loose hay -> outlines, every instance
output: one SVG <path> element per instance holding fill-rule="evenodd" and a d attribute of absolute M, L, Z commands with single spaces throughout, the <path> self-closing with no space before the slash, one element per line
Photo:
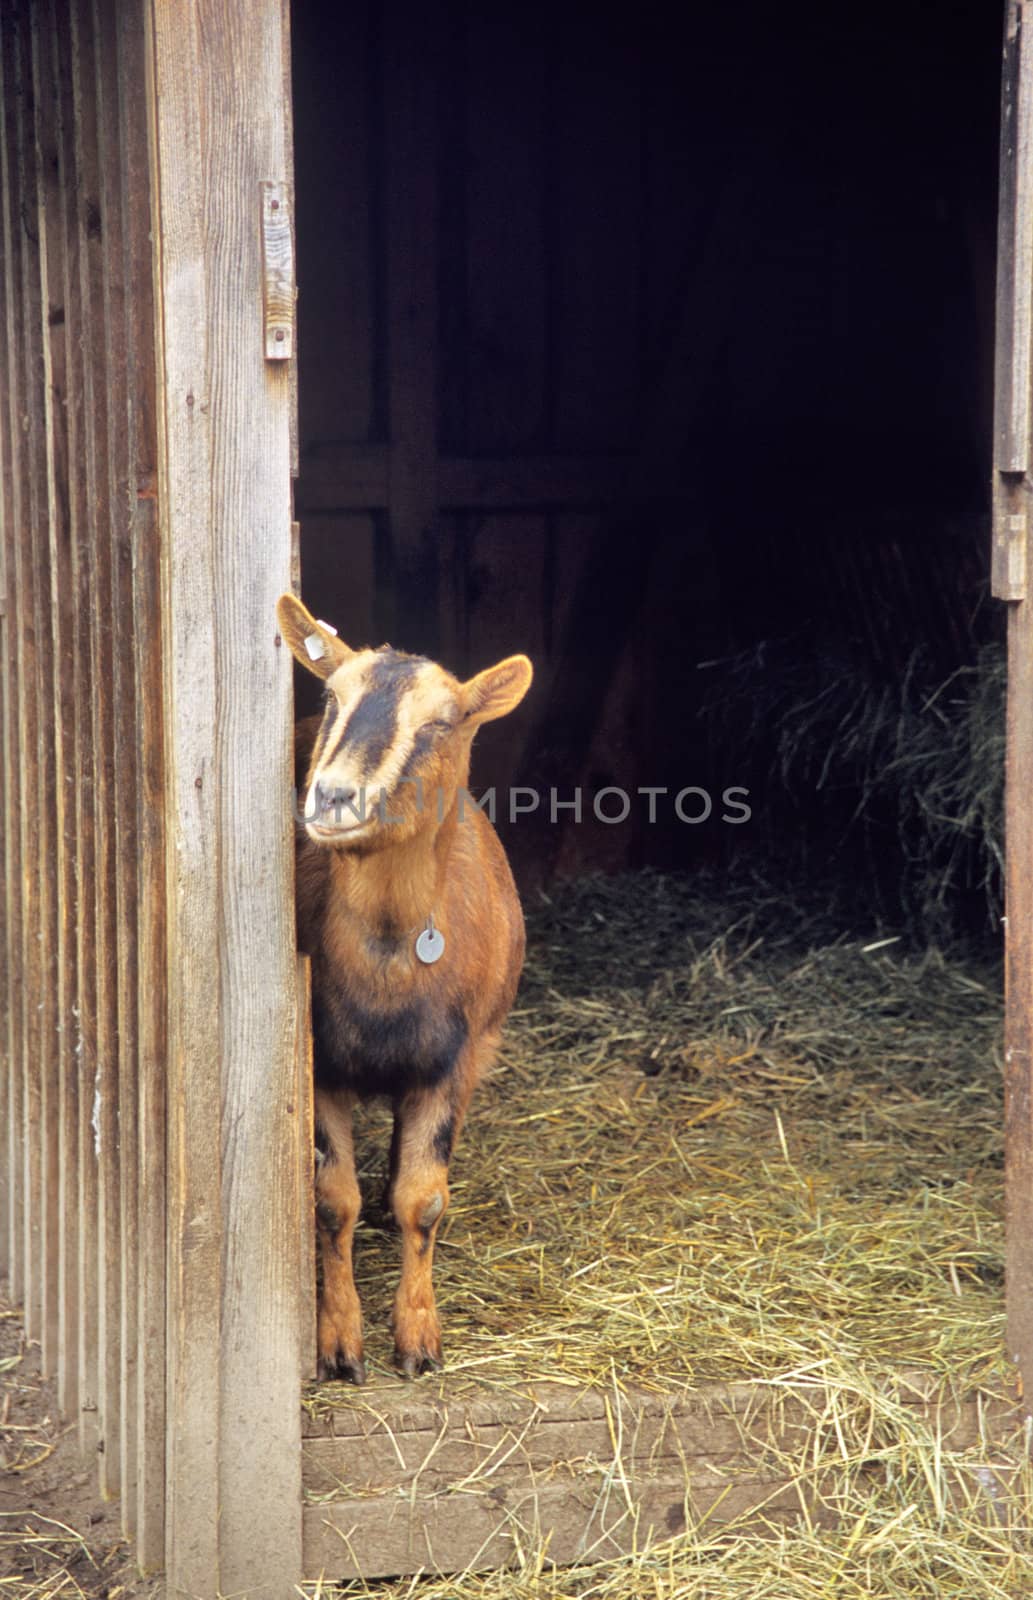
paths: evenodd
<path fill-rule="evenodd" d="M 797 1529 L 698 1528 L 640 1557 L 557 1575 L 531 1539 L 520 1572 L 347 1587 L 333 1593 L 487 1600 L 493 1595 L 772 1599 L 830 1595 L 1002 1597 L 1033 1592 L 1029 1485 L 1023 1438 L 951 1451 L 932 1423 L 893 1401 L 893 1376 L 918 1367 L 959 1392 L 973 1383 L 999 1390 L 1011 1377 L 1003 1352 L 1000 1004 L 997 972 L 868 935 L 836 936 L 821 911 L 802 917 L 757 883 L 717 899 L 707 883 L 640 874 L 567 886 L 533 911 L 527 975 L 496 1073 L 480 1092 L 454 1164 L 453 1201 L 438 1250 L 437 1282 L 446 1336 L 447 1374 L 421 1382 L 424 1395 L 550 1379 L 578 1388 L 628 1382 L 666 1392 L 720 1378 L 815 1384 L 824 1417 L 808 1459 L 781 1464 L 841 1519 L 835 1532 L 811 1509 Z M 373 1368 L 388 1366 L 387 1318 L 397 1270 L 397 1242 L 365 1224 L 356 1245 Z M 374 1112 L 359 1146 L 366 1194 L 382 1183 L 387 1116 Z M 310 1389 L 312 1410 L 363 1398 L 330 1384 Z"/>
<path fill-rule="evenodd" d="M 719 763 L 736 751 L 736 782 L 750 785 L 755 820 L 751 830 L 769 858 L 791 873 L 819 877 L 835 857 L 832 893 L 844 890 L 928 940 L 998 928 L 1003 900 L 1005 703 L 1007 670 L 1003 643 L 985 643 L 947 678 L 917 647 L 902 670 L 887 677 L 871 662 L 831 643 L 786 639 L 767 641 L 731 659 L 700 664 L 707 680 L 700 713 L 713 741 L 712 760 Z"/>

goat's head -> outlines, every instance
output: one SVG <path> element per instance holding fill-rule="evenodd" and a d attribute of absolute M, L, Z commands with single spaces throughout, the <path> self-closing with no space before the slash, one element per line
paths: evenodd
<path fill-rule="evenodd" d="M 512 656 L 464 683 L 428 659 L 388 648 L 352 650 L 291 595 L 284 594 L 276 607 L 281 635 L 300 664 L 326 683 L 326 704 L 307 777 L 304 811 L 306 831 L 315 842 L 364 852 L 397 843 L 447 815 L 468 773 L 470 744 L 477 727 L 512 710 L 523 698 L 532 680 L 531 662 L 523 655 Z"/>

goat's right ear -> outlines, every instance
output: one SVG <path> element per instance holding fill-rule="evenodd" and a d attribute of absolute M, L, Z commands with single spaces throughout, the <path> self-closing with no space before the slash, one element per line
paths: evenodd
<path fill-rule="evenodd" d="M 326 625 L 316 620 L 298 598 L 290 593 L 283 593 L 278 600 L 276 610 L 281 635 L 297 661 L 314 675 L 326 679 L 353 653 Z"/>

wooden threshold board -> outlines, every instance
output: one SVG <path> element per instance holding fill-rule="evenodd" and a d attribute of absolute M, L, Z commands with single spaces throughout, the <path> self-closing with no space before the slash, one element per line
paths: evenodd
<path fill-rule="evenodd" d="M 360 1392 L 343 1389 L 341 1406 L 303 1421 L 303 1569 L 308 1580 L 489 1569 L 517 1563 L 546 1539 L 550 1560 L 562 1565 L 611 1559 L 705 1522 L 711 1526 L 754 1515 L 771 1523 L 791 1522 L 805 1511 L 814 1523 L 831 1520 L 813 1477 L 794 1477 L 785 1460 L 804 1461 L 817 1432 L 833 1427 L 823 1384 L 712 1383 L 674 1395 L 638 1390 L 579 1389 L 545 1381 L 507 1390 L 465 1388 L 450 1396 L 448 1381 L 437 1380 L 435 1391 L 382 1378 Z M 897 1403 L 925 1414 L 952 1451 L 1005 1438 L 1017 1423 L 1015 1404 L 997 1392 L 951 1393 L 929 1373 L 906 1370 L 884 1386 Z"/>

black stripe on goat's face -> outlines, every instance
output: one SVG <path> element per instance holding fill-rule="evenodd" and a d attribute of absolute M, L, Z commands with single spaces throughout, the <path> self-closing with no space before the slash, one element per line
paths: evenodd
<path fill-rule="evenodd" d="M 426 659 L 385 648 L 352 653 L 328 678 L 324 718 L 310 764 L 304 813 L 307 834 L 316 842 L 360 850 L 395 841 L 423 807 L 437 804 L 437 791 L 455 785 L 459 752 L 453 736 L 461 721 L 461 685 L 450 673 Z"/>

